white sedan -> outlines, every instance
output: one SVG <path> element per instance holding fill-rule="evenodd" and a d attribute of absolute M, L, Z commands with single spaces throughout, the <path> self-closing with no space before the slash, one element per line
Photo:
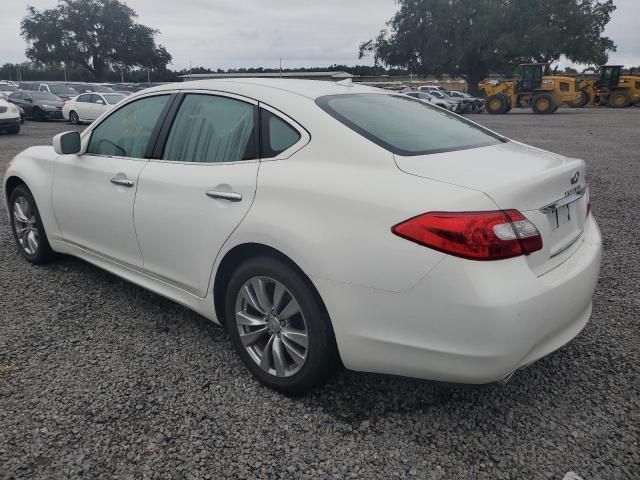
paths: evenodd
<path fill-rule="evenodd" d="M 584 162 L 520 144 L 446 111 L 404 95 L 343 83 L 272 79 L 202 81 L 161 86 L 131 95 L 83 132 L 58 134 L 51 146 L 30 147 L 10 162 L 5 179 L 6 198 L 17 247 L 28 262 L 43 263 L 55 252 L 74 255 L 181 304 L 226 327 L 238 353 L 250 371 L 265 384 L 285 393 L 302 393 L 324 381 L 341 363 L 349 369 L 464 383 L 486 383 L 500 380 L 569 342 L 589 320 L 601 259 L 601 236 L 590 207 Z"/>
<path fill-rule="evenodd" d="M 0 132 L 5 131 L 9 133 L 19 133 L 21 129 L 21 116 L 19 107 L 5 100 L 4 98 L 0 97 Z"/>
<path fill-rule="evenodd" d="M 127 96 L 119 93 L 102 93 L 92 92 L 79 95 L 71 99 L 64 104 L 62 111 L 63 117 L 67 120 L 76 125 L 82 122 L 91 122 L 95 120 L 114 106 Z"/>

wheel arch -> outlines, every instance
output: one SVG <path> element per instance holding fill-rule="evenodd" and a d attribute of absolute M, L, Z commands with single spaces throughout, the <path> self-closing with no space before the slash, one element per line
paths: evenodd
<path fill-rule="evenodd" d="M 329 320 L 332 330 L 333 330 L 332 322 L 325 304 L 317 289 L 307 274 L 288 256 L 277 249 L 261 243 L 243 243 L 235 246 L 226 253 L 220 262 L 215 274 L 213 285 L 213 299 L 216 316 L 220 324 L 225 326 L 225 301 L 226 287 L 233 272 L 245 259 L 261 256 L 269 257 L 283 262 L 298 272 L 305 280 L 306 285 L 308 286 Z"/>
<path fill-rule="evenodd" d="M 20 177 L 16 175 L 10 175 L 5 181 L 4 187 L 5 199 L 6 205 L 9 205 L 9 198 L 13 190 L 19 185 L 23 185 L 31 191 L 31 190 L 25 181 Z"/>

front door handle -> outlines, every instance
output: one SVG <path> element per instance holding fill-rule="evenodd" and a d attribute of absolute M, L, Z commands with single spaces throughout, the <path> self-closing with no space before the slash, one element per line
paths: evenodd
<path fill-rule="evenodd" d="M 110 182 L 116 185 L 128 187 L 133 187 L 135 183 L 131 180 L 125 178 L 115 177 L 110 180 Z"/>
<path fill-rule="evenodd" d="M 240 202 L 242 199 L 242 194 L 235 192 L 229 192 L 210 190 L 205 193 L 210 198 L 227 200 L 233 202 Z"/>

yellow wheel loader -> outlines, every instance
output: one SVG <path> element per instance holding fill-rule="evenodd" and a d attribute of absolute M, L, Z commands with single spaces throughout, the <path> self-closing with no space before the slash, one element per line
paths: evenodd
<path fill-rule="evenodd" d="M 546 64 L 542 63 L 520 64 L 520 79 L 501 82 L 494 84 L 488 82 L 480 84 L 480 88 L 484 91 L 486 97 L 485 110 L 491 114 L 503 114 L 508 112 L 513 108 L 530 108 L 537 114 L 552 114 L 562 105 L 568 105 L 579 100 L 580 96 L 575 78 L 554 75 L 550 76 L 543 75 Z"/>
<path fill-rule="evenodd" d="M 640 75 L 628 74 L 630 75 L 622 75 L 622 66 L 614 65 L 606 65 L 600 67 L 600 74 L 598 79 L 587 79 L 579 80 L 578 87 L 581 96 L 580 100 L 571 106 L 578 108 L 588 105 L 607 106 L 614 108 L 624 108 L 640 102 Z"/>

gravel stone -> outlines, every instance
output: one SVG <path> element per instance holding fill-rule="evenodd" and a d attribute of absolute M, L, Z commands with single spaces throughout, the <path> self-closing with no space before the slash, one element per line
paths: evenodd
<path fill-rule="evenodd" d="M 191 311 L 74 258 L 61 256 L 46 266 L 31 267 L 18 255 L 5 214 L 0 214 L 0 366 L 7 366 L 0 375 L 0 479 L 71 479 L 336 478 L 424 479 L 429 480 L 562 479 L 568 471 L 588 480 L 640 480 L 640 236 L 640 109 L 562 109 L 553 115 L 539 116 L 516 110 L 504 116 L 475 115 L 469 117 L 514 139 L 588 161 L 593 208 L 603 233 L 605 254 L 591 322 L 572 343 L 520 372 L 505 386 L 459 386 L 345 371 L 304 398 L 286 398 L 256 383 L 233 352 L 227 333 Z M 54 133 L 75 128 L 60 122 L 26 123 L 20 135 L 0 135 L 0 175 L 13 155 L 30 145 L 49 144 Z M 0 208 L 5 209 L 3 192 Z"/>

